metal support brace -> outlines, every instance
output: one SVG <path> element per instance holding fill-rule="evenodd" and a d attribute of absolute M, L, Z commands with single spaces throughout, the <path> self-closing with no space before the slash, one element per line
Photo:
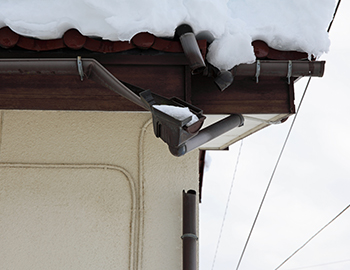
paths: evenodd
<path fill-rule="evenodd" d="M 292 62 L 293 61 L 289 60 L 288 65 L 288 73 L 287 74 L 288 84 L 290 84 L 290 79 L 292 75 Z"/>
<path fill-rule="evenodd" d="M 82 81 L 83 81 L 84 73 L 83 69 L 81 56 L 78 56 L 77 59 L 78 72 L 80 76 L 81 80 Z"/>
<path fill-rule="evenodd" d="M 256 83 L 260 82 L 259 81 L 260 71 L 261 66 L 260 65 L 260 60 L 257 60 L 256 65 L 256 74 L 255 75 L 256 79 Z"/>

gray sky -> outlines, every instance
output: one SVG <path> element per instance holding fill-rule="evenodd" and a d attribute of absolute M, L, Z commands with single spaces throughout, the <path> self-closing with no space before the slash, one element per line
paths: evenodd
<path fill-rule="evenodd" d="M 326 60 L 326 70 L 323 78 L 312 79 L 290 137 L 279 165 L 239 269 L 274 269 L 279 265 L 350 203 L 350 121 L 348 116 L 350 104 L 350 1 L 342 1 L 330 33 L 331 45 L 329 53 L 324 55 L 320 60 Z M 286 123 L 268 128 L 249 137 L 244 140 L 221 240 L 217 255 L 214 269 L 224 270 L 235 269 L 272 172 L 293 118 L 292 116 Z M 230 147 L 230 151 L 210 152 L 211 166 L 205 173 L 202 204 L 200 206 L 200 270 L 212 269 L 213 260 L 238 153 L 240 142 Z M 283 266 L 280 270 L 295 269 L 350 269 L 350 208 L 323 231 Z M 297 106 L 308 80 L 305 78 L 296 83 L 295 88 Z M 315 265 L 334 263 L 321 266 Z"/>

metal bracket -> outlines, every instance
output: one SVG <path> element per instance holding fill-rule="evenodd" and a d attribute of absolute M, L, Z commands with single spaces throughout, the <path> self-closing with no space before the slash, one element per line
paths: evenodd
<path fill-rule="evenodd" d="M 77 58 L 77 62 L 78 70 L 81 80 L 82 81 L 83 81 L 84 73 L 82 63 L 81 56 L 78 56 Z"/>
<path fill-rule="evenodd" d="M 180 239 L 188 238 L 192 238 L 196 240 L 198 240 L 198 238 L 195 234 L 191 233 L 186 233 L 180 237 L 182 238 Z"/>
<path fill-rule="evenodd" d="M 288 84 L 290 84 L 290 80 L 292 73 L 292 62 L 293 61 L 289 60 L 288 65 L 288 73 L 287 74 Z"/>
<path fill-rule="evenodd" d="M 256 79 L 256 83 L 260 82 L 259 81 L 260 71 L 261 66 L 260 68 L 260 60 L 257 60 L 256 65 L 256 74 L 255 75 Z"/>

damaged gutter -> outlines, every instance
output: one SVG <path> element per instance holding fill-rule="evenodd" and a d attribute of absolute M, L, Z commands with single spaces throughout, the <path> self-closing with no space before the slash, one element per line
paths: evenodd
<path fill-rule="evenodd" d="M 3 74 L 31 75 L 35 74 L 52 75 L 73 75 L 80 76 L 81 80 L 90 79 L 109 89 L 141 107 L 152 112 L 155 137 L 160 137 L 164 142 L 168 144 L 170 152 L 175 156 L 181 156 L 199 147 L 205 143 L 231 130 L 244 124 L 244 118 L 239 114 L 234 114 L 201 130 L 200 129 L 205 118 L 202 114 L 201 110 L 184 101 L 175 98 L 169 99 L 159 96 L 146 90 L 140 89 L 136 93 L 129 88 L 112 75 L 110 72 L 94 59 L 82 59 L 79 57 L 75 59 L 0 59 L 0 75 Z M 293 82 L 290 78 L 306 76 L 323 76 L 325 62 L 291 61 L 278 61 L 258 60 L 256 64 L 244 64 L 236 67 L 230 71 L 233 76 L 241 76 L 256 77 L 257 83 L 260 76 L 288 77 L 288 82 Z M 162 104 L 173 105 L 183 107 L 189 107 L 192 112 L 197 115 L 200 120 L 188 127 L 185 125 L 191 120 L 186 118 L 180 121 L 153 108 L 152 104 Z"/>
<path fill-rule="evenodd" d="M 0 60 L 0 74 L 18 74 L 29 75 L 33 74 L 54 75 L 78 75 L 83 81 L 85 77 L 96 82 L 111 90 L 143 108 L 152 112 L 155 135 L 168 144 L 170 152 L 175 156 L 181 156 L 195 149 L 201 145 L 234 128 L 243 125 L 244 121 L 243 116 L 236 114 L 228 117 L 204 129 L 199 131 L 204 119 L 187 128 L 184 121 L 180 121 L 168 116 L 158 116 L 162 114 L 153 109 L 152 105 L 156 104 L 150 91 L 145 91 L 141 93 L 141 97 L 132 91 L 112 75 L 110 72 L 94 59 L 82 59 L 79 57 L 76 59 L 5 59 Z M 177 102 L 163 98 L 167 102 L 171 102 L 171 104 L 183 106 L 183 105 L 191 107 L 191 104 L 187 104 L 183 101 L 177 100 Z"/>

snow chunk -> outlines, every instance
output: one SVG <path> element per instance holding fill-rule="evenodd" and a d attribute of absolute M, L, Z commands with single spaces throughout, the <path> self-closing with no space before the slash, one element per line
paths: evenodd
<path fill-rule="evenodd" d="M 219 68 L 224 70 L 228 70 L 239 64 L 244 63 L 253 63 L 255 60 L 255 56 L 253 47 L 251 46 L 252 40 L 251 36 L 245 31 L 246 26 L 244 22 L 240 20 L 235 20 L 224 34 L 219 38 L 215 39 L 208 49 L 207 59 L 210 63 Z"/>
<path fill-rule="evenodd" d="M 187 122 L 186 126 L 190 126 L 199 120 L 197 116 L 190 111 L 188 107 L 182 107 L 167 105 L 153 105 L 153 107 L 160 111 L 161 111 L 166 114 L 171 116 L 180 121 L 182 121 L 187 118 L 191 116 L 192 116 L 192 120 L 188 123 Z"/>

